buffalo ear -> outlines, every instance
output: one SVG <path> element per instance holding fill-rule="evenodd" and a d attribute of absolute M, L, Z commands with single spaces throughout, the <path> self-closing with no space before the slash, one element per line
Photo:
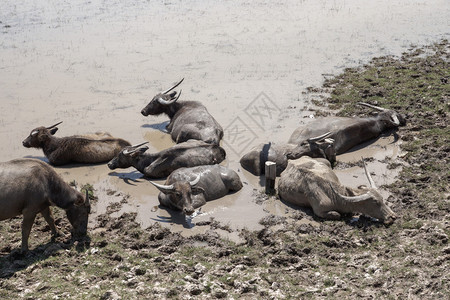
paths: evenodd
<path fill-rule="evenodd" d="M 174 98 L 177 93 L 176 91 L 173 91 L 168 95 L 172 98 Z"/>
<path fill-rule="evenodd" d="M 54 129 L 53 127 L 50 131 L 51 135 L 54 135 L 58 130 L 58 129 L 56 126 Z"/>
<path fill-rule="evenodd" d="M 134 157 L 135 157 L 144 153 L 149 149 L 147 146 L 145 146 L 140 148 L 139 148 L 129 153 L 129 156 Z"/>
<path fill-rule="evenodd" d="M 193 195 L 197 195 L 203 193 L 205 193 L 205 190 L 201 187 L 192 187 L 191 190 Z"/>

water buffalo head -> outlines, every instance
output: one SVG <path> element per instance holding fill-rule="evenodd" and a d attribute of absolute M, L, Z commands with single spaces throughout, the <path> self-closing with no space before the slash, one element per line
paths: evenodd
<path fill-rule="evenodd" d="M 36 148 L 40 148 L 50 139 L 51 135 L 53 135 L 57 132 L 58 128 L 56 126 L 62 123 L 63 122 L 59 122 L 59 123 L 53 125 L 49 127 L 43 127 L 43 126 L 33 129 L 28 137 L 22 142 L 23 146 L 28 148 L 32 147 Z"/>
<path fill-rule="evenodd" d="M 127 168 L 133 166 L 133 162 L 149 148 L 147 146 L 141 147 L 142 146 L 148 143 L 149 142 L 145 142 L 143 143 L 131 146 L 128 146 L 124 148 L 119 152 L 117 156 L 112 159 L 107 165 L 109 169 L 113 170 L 117 168 Z"/>
<path fill-rule="evenodd" d="M 378 119 L 384 123 L 385 123 L 386 128 L 397 128 L 397 127 L 406 125 L 406 119 L 404 115 L 392 110 L 387 109 L 366 103 L 362 102 L 358 102 L 358 104 L 364 106 L 369 107 L 376 110 L 380 112 L 378 115 Z"/>
<path fill-rule="evenodd" d="M 168 196 L 170 200 L 170 204 L 175 208 L 180 210 L 187 215 L 192 215 L 195 210 L 193 203 L 192 196 L 200 194 L 205 193 L 204 189 L 196 186 L 200 179 L 200 175 L 198 175 L 197 178 L 192 181 L 177 181 L 169 185 L 163 185 L 155 183 L 151 181 L 150 182 L 156 187 L 164 194 Z"/>
<path fill-rule="evenodd" d="M 287 166 L 289 159 L 296 159 L 302 156 L 307 155 L 316 158 L 327 158 L 332 164 L 336 158 L 336 153 L 333 144 L 334 144 L 334 140 L 326 138 L 332 133 L 328 132 L 320 136 L 308 139 L 305 141 L 297 145 L 291 144 L 281 144 L 279 145 L 270 143 L 258 145 L 240 159 L 240 163 L 242 167 L 257 176 L 264 173 L 266 161 L 272 161 L 276 163 L 277 175 L 280 175 L 281 173 Z"/>
<path fill-rule="evenodd" d="M 383 198 L 376 187 L 375 183 L 367 169 L 363 158 L 362 160 L 363 164 L 366 175 L 370 184 L 370 188 L 365 188 L 366 192 L 360 195 L 356 196 L 348 196 L 342 195 L 336 192 L 337 196 L 350 205 L 354 207 L 356 211 L 380 220 L 387 224 L 392 224 L 396 218 L 396 214 L 388 207 Z"/>
<path fill-rule="evenodd" d="M 66 209 L 66 214 L 68 219 L 72 226 L 72 236 L 74 239 L 78 239 L 82 238 L 87 235 L 88 218 L 91 208 L 89 197 L 87 189 L 84 197 L 80 192 L 76 191 L 76 198 L 75 202 Z"/>
<path fill-rule="evenodd" d="M 176 84 L 170 88 L 164 91 L 159 93 L 150 101 L 148 105 L 141 110 L 141 114 L 145 116 L 152 115 L 158 115 L 163 113 L 167 113 L 170 109 L 170 106 L 178 100 L 181 94 L 181 90 L 177 97 L 177 92 L 172 90 L 176 88 L 180 84 L 183 82 L 184 78 Z"/>

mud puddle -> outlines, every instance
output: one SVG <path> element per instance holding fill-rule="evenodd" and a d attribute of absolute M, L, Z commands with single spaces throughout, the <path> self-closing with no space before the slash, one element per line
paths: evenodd
<path fill-rule="evenodd" d="M 139 112 L 154 95 L 184 76 L 182 100 L 200 100 L 225 129 L 223 146 L 227 152 L 226 164 L 238 171 L 245 183 L 242 191 L 207 204 L 193 222 L 212 218 L 234 227 L 259 228 L 258 220 L 268 213 L 285 214 L 285 207 L 278 202 L 257 204 L 254 195 L 262 191 L 261 180 L 242 170 L 238 163 L 241 155 L 260 142 L 285 141 L 296 127 L 304 123 L 306 100 L 302 93 L 310 85 L 320 86 L 325 74 L 336 74 L 344 68 L 364 63 L 374 56 L 391 54 L 398 55 L 412 44 L 421 44 L 447 36 L 449 12 L 439 0 L 423 3 L 379 1 L 366 2 L 292 1 L 277 3 L 267 1 L 219 2 L 201 1 L 147 2 L 125 1 L 105 5 L 102 1 L 72 1 L 68 3 L 55 3 L 7 0 L 2 2 L 0 12 L 0 136 L 0 155 L 4 161 L 20 157 L 43 157 L 42 150 L 22 148 L 21 142 L 36 126 L 48 126 L 63 120 L 56 135 L 63 136 L 99 131 L 107 131 L 134 144 L 147 140 L 151 151 L 159 151 L 173 144 L 164 129 L 168 119 L 164 116 L 143 117 Z M 103 213 L 111 203 L 119 202 L 119 211 L 138 211 L 138 221 L 145 227 L 152 222 L 160 222 L 181 231 L 194 232 L 208 226 L 187 227 L 178 216 L 158 207 L 157 190 L 131 169 L 112 172 L 104 165 L 84 167 L 57 168 L 67 181 L 93 184 L 99 197 L 96 213 Z M 382 148 L 367 149 L 345 155 L 338 159 L 354 161 L 361 156 L 377 158 L 369 166 L 379 184 L 390 181 L 395 174 L 387 173 L 378 161 L 385 159 Z M 361 169 L 341 171 L 343 184 L 366 184 Z M 126 203 L 120 203 L 125 195 L 129 195 Z"/>

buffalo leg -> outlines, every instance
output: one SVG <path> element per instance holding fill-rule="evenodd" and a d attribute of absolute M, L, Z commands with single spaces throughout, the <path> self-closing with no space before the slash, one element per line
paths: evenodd
<path fill-rule="evenodd" d="M 24 253 L 28 251 L 28 241 L 32 226 L 34 222 L 36 215 L 36 213 L 28 213 L 24 212 L 23 214 L 22 231 L 22 242 L 21 249 L 22 253 Z"/>
<path fill-rule="evenodd" d="M 60 235 L 60 234 L 56 228 L 54 219 L 51 212 L 50 207 L 48 207 L 42 211 L 41 212 L 42 215 L 48 224 L 51 230 L 52 236 L 52 242 L 54 242 L 56 237 Z"/>

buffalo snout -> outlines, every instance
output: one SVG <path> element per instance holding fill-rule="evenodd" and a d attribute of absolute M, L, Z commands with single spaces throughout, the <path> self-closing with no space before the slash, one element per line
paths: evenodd
<path fill-rule="evenodd" d="M 26 140 L 25 139 L 22 143 L 24 147 L 29 148 L 30 148 L 30 145 L 28 141 Z"/>
<path fill-rule="evenodd" d="M 113 161 L 109 161 L 107 165 L 109 169 L 113 170 L 117 168 L 114 162 Z"/>
<path fill-rule="evenodd" d="M 196 210 L 192 207 L 185 208 L 187 207 L 183 208 L 183 211 L 185 215 L 189 215 L 189 216 L 193 214 L 195 211 Z"/>
<path fill-rule="evenodd" d="M 148 116 L 149 115 L 147 111 L 144 109 L 143 110 L 142 108 L 141 113 L 143 116 Z"/>

